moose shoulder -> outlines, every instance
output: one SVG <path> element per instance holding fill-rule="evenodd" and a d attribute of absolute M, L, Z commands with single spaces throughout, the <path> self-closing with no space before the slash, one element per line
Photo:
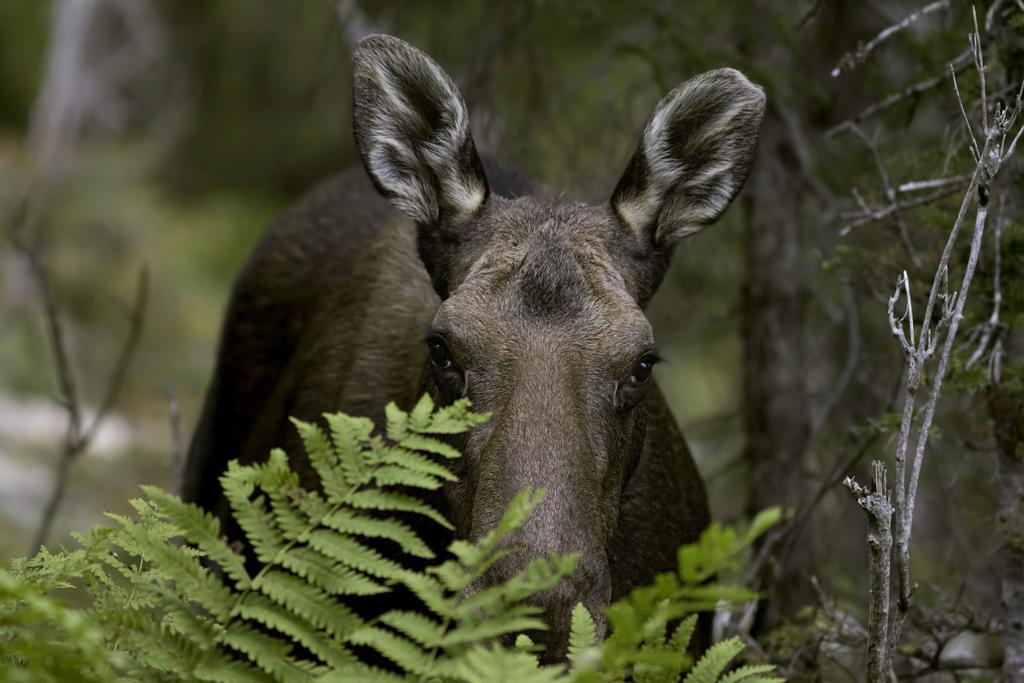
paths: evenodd
<path fill-rule="evenodd" d="M 354 55 L 354 128 L 365 168 L 345 172 L 323 184 L 282 216 L 265 234 L 236 282 L 222 332 L 216 370 L 187 462 L 185 497 L 226 517 L 218 479 L 229 459 L 258 460 L 279 445 L 295 457 L 302 452 L 288 416 L 310 421 L 337 409 L 381 421 L 388 400 L 409 407 L 424 390 L 443 403 L 463 395 L 494 417 L 462 438 L 458 478 L 435 503 L 445 508 L 459 536 L 475 540 L 490 530 L 511 498 L 526 485 L 547 487 L 547 497 L 514 541 L 524 551 L 507 556 L 492 569 L 488 580 L 503 581 L 539 553 L 576 552 L 582 557 L 576 575 L 541 598 L 551 628 L 545 636 L 549 657 L 564 654 L 571 608 L 580 600 L 600 619 L 602 606 L 675 565 L 675 548 L 696 538 L 709 519 L 703 483 L 650 372 L 657 360 L 652 331 L 642 311 L 665 274 L 675 243 L 718 219 L 743 185 L 753 155 L 765 102 L 763 91 L 733 69 L 719 69 L 694 77 L 668 94 L 657 106 L 609 202 L 595 207 L 534 194 L 523 179 L 484 167 L 470 134 L 467 109 L 452 79 L 425 54 L 392 36 L 372 36 L 361 41 Z M 317 485 L 307 465 L 304 484 Z"/>

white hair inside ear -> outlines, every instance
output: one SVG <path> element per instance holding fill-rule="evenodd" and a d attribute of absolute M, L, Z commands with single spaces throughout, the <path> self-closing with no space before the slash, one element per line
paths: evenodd
<path fill-rule="evenodd" d="M 649 120 L 637 149 L 611 200 L 612 206 L 623 223 L 640 238 L 663 244 L 670 244 L 715 222 L 727 208 L 743 185 L 752 162 L 765 105 L 764 91 L 735 69 L 718 69 L 697 76 L 682 84 L 663 98 Z"/>
<path fill-rule="evenodd" d="M 379 189 L 402 211 L 420 223 L 436 223 L 442 220 L 460 220 L 476 212 L 487 197 L 487 183 L 469 130 L 469 115 L 462 97 L 450 77 L 428 55 L 392 36 L 374 35 L 359 41 L 354 56 L 354 124 L 358 146 L 369 174 Z"/>

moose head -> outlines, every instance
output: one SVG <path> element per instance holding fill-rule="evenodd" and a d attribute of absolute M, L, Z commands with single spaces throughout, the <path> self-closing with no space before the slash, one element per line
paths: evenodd
<path fill-rule="evenodd" d="M 551 628 L 543 638 L 551 658 L 565 653 L 571 607 L 582 601 L 605 629 L 601 610 L 613 597 L 612 539 L 619 525 L 624 496 L 644 450 L 657 352 L 644 308 L 662 280 L 677 242 L 715 222 L 739 192 L 751 165 L 765 104 L 764 92 L 736 70 L 725 68 L 702 73 L 674 89 L 658 103 L 609 201 L 597 206 L 536 196 L 506 198 L 491 190 L 472 137 L 466 105 L 451 78 L 427 55 L 397 38 L 375 34 L 359 42 L 354 58 L 354 128 L 364 166 L 377 188 L 416 224 L 418 252 L 441 302 L 426 339 L 427 389 L 442 402 L 468 395 L 476 410 L 493 413 L 492 419 L 466 436 L 458 480 L 445 491 L 450 516 L 460 536 L 474 541 L 493 528 L 511 498 L 528 485 L 546 487 L 546 499 L 511 543 L 519 550 L 504 557 L 489 573 L 488 581 L 503 581 L 521 570 L 531 558 L 555 551 L 581 555 L 576 574 L 540 598 Z"/>

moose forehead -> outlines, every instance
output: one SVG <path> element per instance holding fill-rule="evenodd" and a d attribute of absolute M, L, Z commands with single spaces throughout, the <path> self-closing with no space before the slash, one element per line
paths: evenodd
<path fill-rule="evenodd" d="M 625 236 L 606 211 L 581 204 L 550 202 L 533 198 L 523 198 L 513 201 L 500 201 L 481 218 L 477 230 L 485 235 L 462 283 L 440 309 L 435 325 L 479 337 L 491 337 L 500 329 L 504 334 L 542 329 L 569 332 L 575 340 L 600 332 L 631 348 L 651 345 L 651 330 L 615 262 L 615 244 Z"/>

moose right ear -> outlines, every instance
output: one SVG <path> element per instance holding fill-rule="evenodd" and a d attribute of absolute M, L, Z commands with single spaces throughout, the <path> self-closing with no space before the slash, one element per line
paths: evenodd
<path fill-rule="evenodd" d="M 431 225 L 440 229 L 457 224 L 477 211 L 488 197 L 488 187 L 484 171 L 469 130 L 469 116 L 464 102 L 452 79 L 427 55 L 402 40 L 386 35 L 373 35 L 360 40 L 354 52 L 353 101 L 355 137 L 366 169 L 377 188 L 401 210 L 421 225 Z"/>
<path fill-rule="evenodd" d="M 671 248 L 678 240 L 716 222 L 742 187 L 749 171 L 757 143 L 766 100 L 763 90 L 734 69 L 723 68 L 707 72 L 690 79 L 665 96 L 657 106 L 646 127 L 637 149 L 611 198 L 611 206 L 621 221 L 642 243 L 661 248 Z"/>

